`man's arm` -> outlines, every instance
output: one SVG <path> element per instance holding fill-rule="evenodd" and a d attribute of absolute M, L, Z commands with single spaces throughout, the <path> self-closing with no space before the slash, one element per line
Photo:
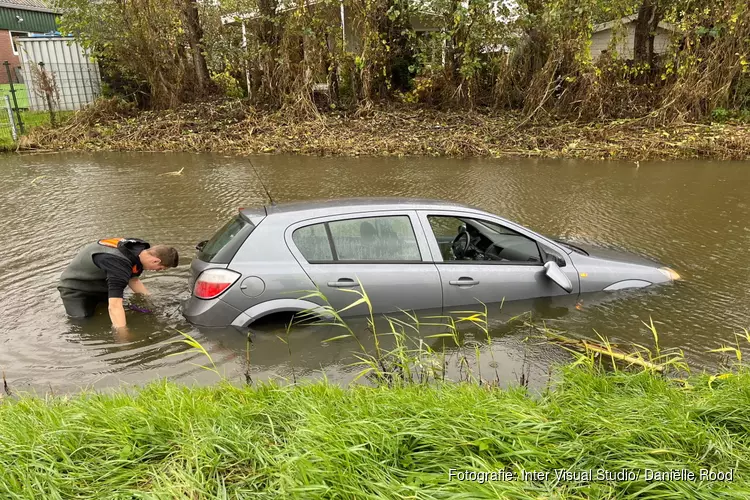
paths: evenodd
<path fill-rule="evenodd" d="M 113 327 L 119 330 L 126 326 L 126 318 L 123 303 L 123 293 L 131 278 L 132 274 L 129 264 L 126 260 L 107 254 L 96 254 L 93 258 L 95 264 L 105 271 L 108 288 L 108 309 Z"/>
<path fill-rule="evenodd" d="M 123 299 L 121 298 L 112 297 L 108 299 L 108 310 L 113 326 L 118 329 L 126 327 L 126 320 L 125 311 L 123 305 Z"/>
<path fill-rule="evenodd" d="M 123 298 L 109 298 L 109 304 L 108 309 L 111 321 L 113 326 L 115 339 L 118 343 L 129 342 L 131 339 L 129 331 L 126 325 L 125 311 L 123 305 Z"/>
<path fill-rule="evenodd" d="M 134 293 L 146 295 L 150 295 L 150 294 L 139 278 L 133 278 L 129 280 L 128 285 Z"/>

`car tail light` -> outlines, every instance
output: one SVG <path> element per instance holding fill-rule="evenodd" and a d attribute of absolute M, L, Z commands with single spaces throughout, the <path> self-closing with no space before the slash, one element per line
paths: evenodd
<path fill-rule="evenodd" d="M 204 299 L 212 299 L 219 296 L 236 282 L 241 275 L 234 271 L 223 269 L 208 269 L 201 273 L 195 284 L 194 293 L 197 298 Z"/>

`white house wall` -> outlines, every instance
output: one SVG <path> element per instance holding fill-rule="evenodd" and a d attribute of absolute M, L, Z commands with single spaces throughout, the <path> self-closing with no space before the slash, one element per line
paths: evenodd
<path fill-rule="evenodd" d="M 635 23 L 629 23 L 623 27 L 618 34 L 619 39 L 616 47 L 619 57 L 625 59 L 633 59 L 633 52 L 635 28 Z M 596 61 L 603 50 L 608 50 L 611 39 L 614 31 L 610 28 L 595 33 L 592 35 L 590 52 L 593 60 Z M 670 40 L 670 32 L 662 28 L 657 28 L 654 40 L 654 52 L 657 54 L 665 53 L 669 46 Z"/>

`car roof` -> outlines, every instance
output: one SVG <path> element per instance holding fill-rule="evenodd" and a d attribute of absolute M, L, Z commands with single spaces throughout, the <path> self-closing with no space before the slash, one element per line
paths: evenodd
<path fill-rule="evenodd" d="M 353 198 L 340 198 L 325 200 L 314 200 L 266 205 L 265 208 L 268 215 L 281 214 L 292 214 L 296 212 L 313 212 L 317 215 L 330 215 L 355 211 L 394 210 L 441 209 L 466 209 L 482 211 L 480 209 L 464 204 L 450 201 L 425 198 L 381 197 L 355 197 Z"/>

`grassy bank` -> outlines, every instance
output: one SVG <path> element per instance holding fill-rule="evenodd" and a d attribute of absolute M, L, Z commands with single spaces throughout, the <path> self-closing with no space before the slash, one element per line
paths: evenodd
<path fill-rule="evenodd" d="M 743 371 L 716 381 L 702 376 L 682 385 L 647 372 L 636 374 L 598 372 L 589 366 L 567 367 L 558 388 L 534 398 L 521 389 L 501 390 L 467 384 L 415 385 L 391 389 L 358 387 L 344 389 L 328 385 L 190 388 L 156 382 L 134 393 L 84 394 L 69 398 L 6 398 L 0 407 L 0 497 L 9 498 L 387 498 L 565 498 L 747 498 L 750 493 L 750 375 Z M 733 481 L 647 480 L 646 469 L 665 472 L 675 469 L 733 471 Z M 460 481 L 448 470 L 487 472 L 505 469 L 516 474 L 514 480 Z M 593 479 L 555 480 L 555 468 L 576 472 L 593 469 Z M 641 474 L 635 480 L 599 479 L 595 475 L 626 470 Z M 517 477 L 523 471 L 550 471 L 548 480 L 532 481 Z"/>
<path fill-rule="evenodd" d="M 19 112 L 24 125 L 24 132 L 28 133 L 39 127 L 49 127 L 51 122 L 50 114 L 46 111 L 34 111 L 24 110 Z M 10 124 L 7 118 L 7 112 L 3 111 L 0 120 L 0 151 L 15 151 L 18 146 L 18 142 L 13 140 L 13 137 Z M 62 111 L 56 113 L 56 119 L 60 122 L 64 122 L 74 114 L 70 111 Z M 20 133 L 20 129 L 17 124 L 17 133 Z M 14 121 L 18 118 L 14 112 Z"/>
<path fill-rule="evenodd" d="M 445 112 L 409 108 L 379 109 L 359 114 L 327 114 L 306 118 L 280 113 L 261 112 L 238 101 L 226 101 L 163 111 L 138 112 L 111 101 L 104 101 L 77 115 L 57 129 L 37 128 L 20 143 L 24 150 L 145 151 L 172 151 L 213 152 L 227 154 L 285 153 L 314 155 L 439 156 L 497 157 L 524 156 L 559 158 L 614 159 L 638 160 L 702 158 L 706 159 L 741 160 L 750 158 L 750 124 L 686 124 L 664 128 L 649 126 L 647 120 L 615 121 L 603 123 L 582 123 L 550 120 L 528 121 L 519 115 L 470 112 Z"/>
<path fill-rule="evenodd" d="M 29 106 L 28 90 L 25 84 L 14 83 L 15 98 L 19 108 L 28 108 Z M 13 95 L 10 90 L 10 84 L 0 84 L 0 99 L 5 99 L 3 98 L 7 95 L 10 99 L 13 103 Z"/>

